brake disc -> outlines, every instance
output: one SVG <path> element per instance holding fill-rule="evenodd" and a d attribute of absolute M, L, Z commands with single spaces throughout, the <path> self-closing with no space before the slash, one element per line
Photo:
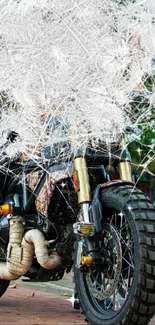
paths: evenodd
<path fill-rule="evenodd" d="M 86 279 L 89 289 L 96 299 L 101 300 L 103 300 L 111 296 L 115 291 L 117 287 L 120 280 L 120 277 L 122 269 L 122 250 L 119 236 L 115 228 L 111 225 L 105 222 L 104 226 L 103 233 L 102 231 L 104 246 L 107 254 L 108 252 L 109 254 L 109 266 L 107 262 L 107 266 L 104 268 L 104 272 L 103 270 L 97 270 L 90 268 L 88 273 L 86 273 Z"/>

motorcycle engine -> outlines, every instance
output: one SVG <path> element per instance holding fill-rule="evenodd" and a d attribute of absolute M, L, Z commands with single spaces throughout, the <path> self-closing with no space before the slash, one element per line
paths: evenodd
<path fill-rule="evenodd" d="M 66 259 L 72 260 L 72 256 L 74 251 L 74 243 L 76 239 L 76 238 L 73 232 L 73 224 L 71 223 L 64 226 L 59 226 L 60 232 L 60 237 L 58 242 L 56 245 L 56 250 L 59 255 Z"/>
<path fill-rule="evenodd" d="M 6 216 L 2 216 L 0 219 L 0 260 L 5 261 L 6 259 L 6 255 L 7 247 L 9 239 L 9 225 L 8 220 Z"/>

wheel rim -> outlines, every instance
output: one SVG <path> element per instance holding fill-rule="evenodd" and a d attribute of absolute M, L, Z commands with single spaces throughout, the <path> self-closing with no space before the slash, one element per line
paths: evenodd
<path fill-rule="evenodd" d="M 134 250 L 134 245 L 132 233 L 132 228 L 131 230 L 130 225 L 122 211 L 107 209 L 107 218 L 106 223 L 104 223 L 100 248 L 101 253 L 105 260 L 105 262 L 102 267 L 95 269 L 93 267 L 89 267 L 89 270 L 83 274 L 83 278 L 85 285 L 86 290 L 93 305 L 96 310 L 100 309 L 104 314 L 108 312 L 116 314 L 120 311 L 127 301 L 133 284 L 135 263 Z"/>

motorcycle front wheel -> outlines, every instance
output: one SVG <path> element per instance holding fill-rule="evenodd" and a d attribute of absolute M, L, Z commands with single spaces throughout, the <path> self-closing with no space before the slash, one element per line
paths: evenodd
<path fill-rule="evenodd" d="M 81 271 L 75 267 L 74 273 L 74 278 L 75 286 L 82 312 L 87 322 L 91 325 L 133 325 L 148 324 L 155 312 L 155 209 L 152 203 L 146 198 L 142 192 L 129 185 L 122 185 L 120 186 L 112 187 L 102 190 L 101 195 L 101 201 L 103 212 L 103 228 L 98 248 L 103 261 L 105 261 L 101 264 L 92 264 Z M 75 252 L 75 266 L 80 259 L 84 249 L 84 239 L 81 239 L 77 244 Z"/>

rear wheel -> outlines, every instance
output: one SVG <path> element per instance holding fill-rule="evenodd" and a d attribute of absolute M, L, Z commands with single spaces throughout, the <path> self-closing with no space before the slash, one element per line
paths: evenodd
<path fill-rule="evenodd" d="M 4 294 L 8 287 L 10 282 L 9 280 L 0 280 L 0 296 L 1 298 L 3 294 Z"/>
<path fill-rule="evenodd" d="M 127 186 L 111 187 L 101 191 L 101 201 L 104 219 L 103 228 L 99 248 L 100 254 L 104 263 L 97 265 L 93 264 L 81 272 L 76 267 L 74 275 L 75 285 L 82 310 L 89 324 L 94 325 L 110 325 L 123 324 L 128 325 L 147 324 L 155 311 L 155 210 L 151 202 L 146 198 L 142 192 L 129 185 Z M 80 241 L 77 245 L 75 256 L 75 266 L 82 252 L 84 241 Z"/>

